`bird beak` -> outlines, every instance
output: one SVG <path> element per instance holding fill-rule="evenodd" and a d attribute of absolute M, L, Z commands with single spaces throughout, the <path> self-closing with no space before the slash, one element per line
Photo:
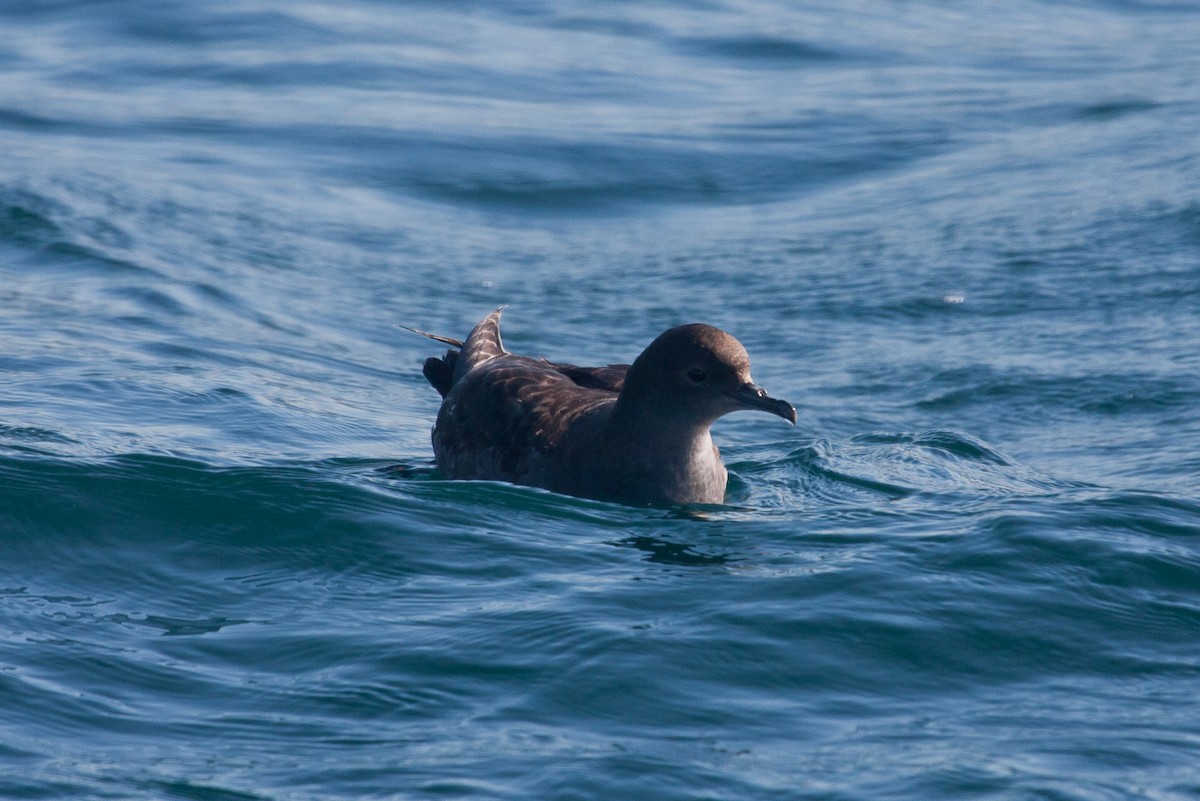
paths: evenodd
<path fill-rule="evenodd" d="M 762 410 L 779 416 L 795 425 L 797 421 L 796 409 L 787 401 L 770 397 L 764 389 L 752 383 L 747 382 L 729 394 L 742 405 L 748 408 Z"/>

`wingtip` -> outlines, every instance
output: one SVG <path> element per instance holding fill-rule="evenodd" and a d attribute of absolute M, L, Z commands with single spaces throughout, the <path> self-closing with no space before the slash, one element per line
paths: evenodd
<path fill-rule="evenodd" d="M 435 334 L 397 323 L 393 325 L 398 328 L 418 335 L 453 347 L 460 348 L 463 346 L 463 341 L 455 338 Z"/>

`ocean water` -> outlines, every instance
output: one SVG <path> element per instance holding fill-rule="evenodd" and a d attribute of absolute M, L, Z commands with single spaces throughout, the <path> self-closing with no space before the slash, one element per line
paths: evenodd
<path fill-rule="evenodd" d="M 578 2 L 125 2 L 33 0 L 0 4 L 0 645 L 0 797 L 18 799 L 1111 799 L 1200 799 L 1200 5 L 1146 0 L 791 3 L 763 0 L 591 4 Z M 583 364 L 629 361 L 663 328 L 697 319 L 725 327 L 747 344 L 758 383 L 798 406 L 799 426 L 751 413 L 723 418 L 714 432 L 734 476 L 725 506 L 648 510 L 437 476 L 428 439 L 438 400 L 419 364 L 438 349 L 396 323 L 457 336 L 502 303 L 510 349 Z"/>

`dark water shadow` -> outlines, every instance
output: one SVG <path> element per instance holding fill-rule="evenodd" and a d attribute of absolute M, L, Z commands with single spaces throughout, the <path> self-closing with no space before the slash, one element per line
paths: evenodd
<path fill-rule="evenodd" d="M 722 566 L 738 561 L 734 553 L 705 553 L 697 550 L 692 544 L 675 542 L 648 535 L 636 535 L 608 543 L 616 547 L 631 548 L 642 551 L 646 562 L 666 565 L 688 567 L 711 567 Z"/>

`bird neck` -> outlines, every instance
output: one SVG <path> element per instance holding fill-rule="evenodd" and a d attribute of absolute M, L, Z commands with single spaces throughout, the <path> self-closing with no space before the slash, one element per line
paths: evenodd
<path fill-rule="evenodd" d="M 698 448 L 703 454 L 712 444 L 710 432 L 711 420 L 689 419 L 677 410 L 667 408 L 655 403 L 636 403 L 623 394 L 618 400 L 607 422 L 609 437 L 622 442 L 625 447 L 635 451 L 645 450 L 666 456 L 673 461 L 689 458 Z"/>
<path fill-rule="evenodd" d="M 631 485 L 618 488 L 621 495 L 644 498 L 651 503 L 722 503 L 724 496 L 726 472 L 712 441 L 709 422 L 701 421 L 689 424 L 679 416 L 631 413 L 618 403 L 608 421 L 605 459 L 610 477 L 621 476 L 621 482 Z"/>

